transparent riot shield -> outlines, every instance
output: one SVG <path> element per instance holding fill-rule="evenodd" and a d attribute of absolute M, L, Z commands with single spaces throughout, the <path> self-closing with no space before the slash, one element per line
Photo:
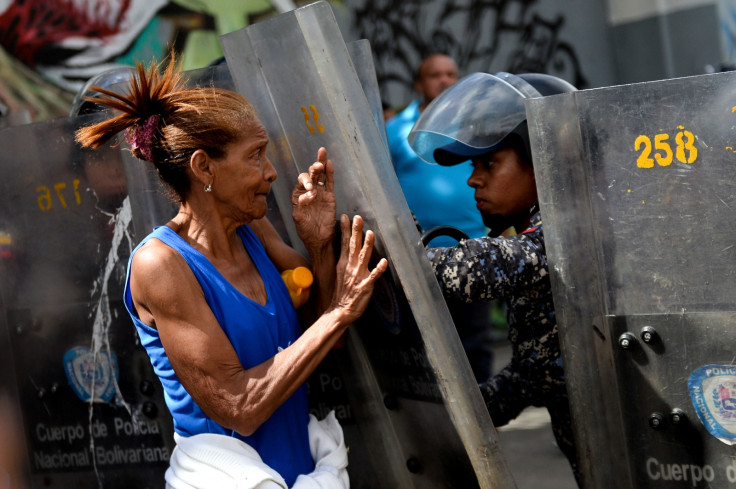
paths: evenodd
<path fill-rule="evenodd" d="M 736 342 L 736 251 L 732 221 L 736 195 L 736 72 L 584 91 L 526 101 L 550 268 L 576 436 L 586 488 L 731 487 L 736 481 L 734 441 L 736 437 L 736 374 L 733 346 Z"/>
<path fill-rule="evenodd" d="M 334 164 L 339 213 L 360 214 L 377 236 L 377 253 L 388 258 L 391 270 L 378 286 L 369 310 L 348 332 L 348 347 L 335 353 L 344 380 L 352 419 L 341 418 L 351 450 L 351 486 L 360 488 L 507 487 L 515 486 L 445 303 L 420 243 L 420 238 L 390 162 L 390 158 L 359 77 L 328 3 L 318 2 L 221 37 L 229 69 L 239 91 L 254 104 L 271 138 L 269 157 L 281 175 L 272 187 L 283 215 L 291 214 L 289 196 L 297 176 L 315 160 L 318 147 L 324 146 Z M 292 226 L 286 226 L 296 247 L 300 244 Z"/>
<path fill-rule="evenodd" d="M 379 133 L 385 146 L 388 147 L 388 141 L 381 97 L 377 80 L 370 43 L 367 39 L 363 39 L 347 43 L 348 52 L 359 81 L 364 92 L 375 122 L 379 130 Z"/>
<path fill-rule="evenodd" d="M 109 147 L 96 151 L 80 150 L 74 143 L 73 132 L 85 119 L 61 119 L 50 122 L 12 127 L 0 131 L 2 180 L 0 194 L 0 343 L 2 362 L 0 395 L 11 398 L 22 421 L 22 442 L 14 449 L 22 451 L 30 487 L 64 488 L 148 488 L 163 487 L 163 474 L 173 447 L 172 428 L 157 379 L 122 303 L 122 288 L 131 245 L 130 210 L 120 151 Z"/>

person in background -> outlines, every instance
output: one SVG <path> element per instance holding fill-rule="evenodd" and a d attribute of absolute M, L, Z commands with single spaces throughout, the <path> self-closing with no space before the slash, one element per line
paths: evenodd
<path fill-rule="evenodd" d="M 267 196 L 277 175 L 265 153 L 269 139 L 251 104 L 237 93 L 212 87 L 187 89 L 172 55 L 163 75 L 154 62 L 147 71 L 140 63 L 125 95 L 98 87 L 96 102 L 116 110 L 108 119 L 77 130 L 77 141 L 94 149 L 124 131 L 134 156 L 154 165 L 179 207 L 179 214 L 144 238 L 131 255 L 123 300 L 164 389 L 165 399 L 173 418 L 176 444 L 166 475 L 167 488 L 219 488 L 238 479 L 238 487 L 255 487 L 267 480 L 274 487 L 311 487 L 317 480 L 329 487 L 347 487 L 347 457 L 342 432 L 333 412 L 320 422 L 308 413 L 306 379 L 366 307 L 376 281 L 388 267 L 385 259 L 368 268 L 375 237 L 370 230 L 363 235 L 362 218 L 341 216 L 341 253 L 337 261 L 333 249 L 336 215 L 333 166 L 324 148 L 317 150 L 317 161 L 299 176 L 292 194 L 293 220 L 312 263 L 286 244 L 266 218 Z M 318 319 L 301 334 L 296 312 L 280 272 L 309 265 L 315 277 L 311 295 Z"/>
<path fill-rule="evenodd" d="M 452 58 L 443 54 L 432 54 L 422 60 L 415 74 L 414 88 L 421 97 L 413 101 L 403 110 L 387 122 L 386 129 L 392 161 L 399 181 L 410 209 L 422 230 L 426 231 L 439 226 L 454 226 L 470 237 L 484 236 L 488 232 L 479 213 L 474 208 L 473 191 L 465 184 L 472 171 L 470 162 L 446 169 L 427 165 L 421 160 L 410 146 L 407 139 L 410 131 L 424 109 L 442 92 L 458 80 L 458 67 Z M 457 241 L 447 237 L 438 237 L 431 244 L 437 246 L 448 246 Z"/>
<path fill-rule="evenodd" d="M 469 237 L 485 236 L 488 231 L 479 212 L 474 207 L 473 190 L 465 184 L 472 171 L 470 161 L 447 169 L 425 164 L 408 144 L 408 135 L 423 110 L 441 93 L 458 80 L 458 67 L 454 60 L 445 54 L 436 53 L 423 58 L 414 76 L 414 89 L 421 97 L 413 101 L 403 110 L 387 122 L 386 127 L 390 152 L 394 168 L 408 205 L 421 232 L 427 232 L 445 225 L 456 228 Z M 449 301 L 448 306 L 474 373 L 478 380 L 487 379 L 491 372 L 493 359 L 492 351 L 493 333 L 490 323 L 492 304 L 466 304 Z M 457 239 L 440 234 L 429 243 L 433 246 L 450 246 L 457 243 Z"/>
<path fill-rule="evenodd" d="M 391 107 L 388 103 L 384 102 L 382 102 L 382 107 L 384 120 L 387 121 L 394 117 L 396 113 L 393 107 Z"/>
<path fill-rule="evenodd" d="M 470 302 L 482 302 L 500 299 L 506 301 L 508 310 L 508 337 L 512 347 L 512 359 L 501 371 L 479 384 L 494 426 L 503 426 L 530 406 L 544 406 L 548 410 L 557 444 L 568 459 L 579 484 L 579 473 L 546 253 L 524 103 L 524 99 L 573 91 L 575 87 L 556 77 L 540 74 L 524 74 L 520 75 L 475 73 L 464 78 L 440 95 L 437 105 L 427 110 L 417 122 L 409 138 L 412 146 L 423 159 L 441 169 L 472 160 L 473 172 L 466 184 L 474 190 L 476 205 L 490 231 L 490 236 L 464 240 L 455 246 L 429 249 L 428 256 L 445 298 Z M 500 235 L 512 227 L 516 232 L 508 237 Z"/>

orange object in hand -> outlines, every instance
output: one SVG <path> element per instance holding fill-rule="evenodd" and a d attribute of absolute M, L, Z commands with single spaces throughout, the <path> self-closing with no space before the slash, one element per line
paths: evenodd
<path fill-rule="evenodd" d="M 308 300 L 310 292 L 310 288 L 313 282 L 313 276 L 310 270 L 305 267 L 298 267 L 296 268 L 283 271 L 281 275 L 287 287 L 295 309 L 301 307 Z"/>

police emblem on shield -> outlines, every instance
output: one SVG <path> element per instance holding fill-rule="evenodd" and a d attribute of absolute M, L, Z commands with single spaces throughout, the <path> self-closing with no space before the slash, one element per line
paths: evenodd
<path fill-rule="evenodd" d="M 83 401 L 88 401 L 91 397 L 94 402 L 109 402 L 114 396 L 116 392 L 116 384 L 119 375 L 116 355 L 113 353 L 99 352 L 95 355 L 89 348 L 78 346 L 67 351 L 64 356 L 64 369 L 70 385 L 77 396 Z"/>
<path fill-rule="evenodd" d="M 724 443 L 731 445 L 736 444 L 736 366 L 730 365 L 706 365 L 695 370 L 690 376 L 688 386 L 693 406 L 699 418 L 709 433 Z"/>

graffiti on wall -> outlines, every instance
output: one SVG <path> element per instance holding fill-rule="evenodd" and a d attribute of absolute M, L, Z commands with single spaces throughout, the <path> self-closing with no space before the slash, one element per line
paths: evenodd
<path fill-rule="evenodd" d="M 29 106 L 33 121 L 66 115 L 74 94 L 86 80 L 104 71 L 140 60 L 162 59 L 171 46 L 179 53 L 185 70 L 202 67 L 222 56 L 217 36 L 306 3 L 312 0 L 245 0 L 239 3 L 227 0 L 92 0 L 0 0 L 0 112 L 0 116 Z M 575 50 L 562 36 L 565 18 L 562 14 L 548 19 L 534 9 L 539 0 L 456 0 L 428 2 L 420 0 L 378 0 L 350 1 L 330 0 L 330 4 L 348 8 L 355 19 L 351 34 L 368 39 L 373 47 L 376 69 L 383 95 L 397 90 L 411 93 L 413 72 L 422 57 L 432 52 L 445 52 L 454 57 L 465 71 L 535 71 L 555 74 L 583 88 L 587 85 Z"/>
<path fill-rule="evenodd" d="M 56 0 L 0 0 L 0 116 L 26 110 L 34 122 L 67 115 L 75 93 L 93 76 L 137 61 L 162 60 L 171 48 L 178 52 L 184 70 L 204 67 L 221 57 L 220 35 L 307 3 L 310 0 L 245 0 L 237 2 L 229 0 Z M 331 3 L 341 5 L 342 1 L 332 0 Z"/>
<path fill-rule="evenodd" d="M 434 52 L 443 52 L 453 57 L 465 72 L 479 71 L 542 72 L 557 75 L 583 89 L 587 83 L 574 48 L 560 36 L 566 18 L 561 14 L 551 20 L 542 16 L 533 9 L 538 0 L 485 0 L 466 2 L 455 0 L 434 3 L 432 8 L 423 0 L 367 0 L 354 11 L 354 28 L 360 37 L 368 39 L 372 45 L 378 80 L 384 97 L 393 103 L 388 94 L 398 91 L 406 93 L 412 91 L 414 71 L 423 57 Z"/>
<path fill-rule="evenodd" d="M 53 2 L 42 0 L 16 0 L 9 3 L 0 14 L 0 43 L 5 51 L 27 66 L 34 69 L 60 87 L 72 90 L 79 79 L 85 79 L 101 71 L 132 44 L 167 0 L 60 0 Z"/>

